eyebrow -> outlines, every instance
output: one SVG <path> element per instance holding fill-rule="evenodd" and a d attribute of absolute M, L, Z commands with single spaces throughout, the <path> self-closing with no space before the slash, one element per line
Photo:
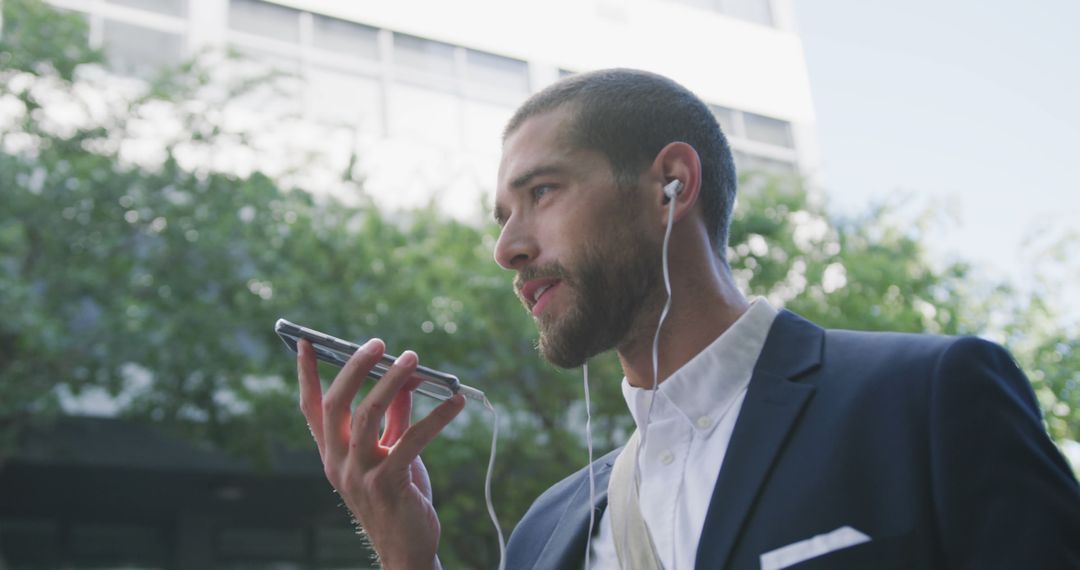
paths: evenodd
<path fill-rule="evenodd" d="M 517 189 L 527 185 L 533 178 L 546 175 L 557 174 L 564 172 L 565 168 L 558 165 L 542 165 L 525 172 L 514 179 L 510 183 L 511 188 Z"/>
<path fill-rule="evenodd" d="M 565 168 L 560 165 L 549 164 L 536 167 L 529 170 L 510 181 L 509 185 L 511 189 L 518 190 L 528 185 L 532 179 L 537 177 L 555 174 L 560 174 L 565 172 Z M 508 216 L 500 205 L 496 204 L 493 211 L 494 220 L 501 226 L 505 224 Z"/>

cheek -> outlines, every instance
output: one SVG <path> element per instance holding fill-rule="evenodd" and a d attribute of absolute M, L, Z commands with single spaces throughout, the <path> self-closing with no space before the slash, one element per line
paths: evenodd
<path fill-rule="evenodd" d="M 624 213 L 612 205 L 596 199 L 590 200 L 577 195 L 575 196 L 565 196 L 558 205 L 553 225 L 553 229 L 562 235 L 569 237 L 577 237 L 602 235 L 609 228 L 617 223 Z"/>
<path fill-rule="evenodd" d="M 560 212 L 551 211 L 547 215 L 538 217 L 535 227 L 536 236 L 545 257 L 554 260 L 564 260 L 568 254 L 572 255 L 576 248 L 585 240 L 589 238 L 589 224 L 574 212 L 558 211 Z"/>
<path fill-rule="evenodd" d="M 624 206 L 598 198 L 590 200 L 581 193 L 567 194 L 559 196 L 560 200 L 538 214 L 534 228 L 545 258 L 570 263 L 581 256 L 585 248 L 602 251 L 632 238 L 638 238 L 633 234 L 636 214 Z"/>

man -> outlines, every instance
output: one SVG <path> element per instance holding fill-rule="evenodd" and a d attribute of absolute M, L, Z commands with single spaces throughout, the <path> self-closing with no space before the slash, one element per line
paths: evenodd
<path fill-rule="evenodd" d="M 607 491 L 618 450 L 594 463 L 597 517 L 590 530 L 588 470 L 574 474 L 542 494 L 514 531 L 507 552 L 507 568 L 582 568 L 588 549 L 591 568 L 646 567 L 642 549 L 663 568 L 1080 568 L 1080 491 L 1068 467 L 1044 432 L 1029 383 L 1003 349 L 977 339 L 826 331 L 761 299 L 749 303 L 734 286 L 724 255 L 736 181 L 730 148 L 704 103 L 667 78 L 632 70 L 610 70 L 572 76 L 535 95 L 518 110 L 506 129 L 494 213 L 503 229 L 494 254 L 499 264 L 516 272 L 515 289 L 539 326 L 541 354 L 559 366 L 576 367 L 603 350 L 616 349 L 625 373 L 624 393 L 640 432 L 648 434 L 638 456 L 629 454 L 612 489 L 638 501 L 608 505 Z M 439 526 L 419 452 L 464 406 L 456 396 L 410 427 L 410 373 L 418 360 L 409 352 L 352 412 L 349 402 L 384 348 L 373 340 L 350 361 L 323 397 L 310 348 L 300 354 L 301 403 L 331 480 L 366 532 L 386 568 L 436 568 Z M 667 297 L 661 260 L 669 218 L 671 309 L 657 340 L 658 370 L 654 378 L 653 341 Z M 613 530 L 636 518 L 648 529 L 633 540 Z M 683 188 L 671 199 L 663 190 L 675 181 Z"/>

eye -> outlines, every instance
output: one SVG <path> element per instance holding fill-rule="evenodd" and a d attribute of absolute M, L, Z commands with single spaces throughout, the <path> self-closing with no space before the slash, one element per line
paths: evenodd
<path fill-rule="evenodd" d="M 547 194 L 556 188 L 552 185 L 539 185 L 534 187 L 533 187 L 531 191 L 534 202 L 540 200 L 543 196 Z"/>

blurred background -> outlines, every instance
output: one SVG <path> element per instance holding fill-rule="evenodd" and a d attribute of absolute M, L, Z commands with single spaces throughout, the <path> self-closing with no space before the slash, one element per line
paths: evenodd
<path fill-rule="evenodd" d="M 1076 251 L 1077 166 L 1072 135 L 1080 134 L 1077 42 L 1064 28 L 1077 8 L 1064 2 L 1034 3 L 1030 10 L 995 5 L 772 0 L 559 0 L 543 4 L 492 0 L 361 2 L 311 0 L 2 0 L 0 62 L 0 569 L 321 569 L 374 567 L 374 562 L 325 479 L 297 405 L 294 360 L 271 330 L 279 316 L 355 341 L 379 335 L 393 353 L 414 348 L 426 365 L 451 372 L 487 393 L 502 413 L 493 498 L 507 533 L 541 491 L 586 463 L 581 375 L 547 366 L 535 353 L 535 328 L 510 291 L 511 275 L 491 262 L 496 230 L 489 215 L 503 123 L 527 96 L 565 75 L 615 65 L 653 70 L 679 80 L 709 103 L 732 144 L 742 180 L 728 256 L 742 288 L 829 327 L 979 335 L 1006 345 L 1033 382 L 1049 432 L 1076 467 L 1080 464 L 1080 263 Z M 444 533 L 439 553 L 446 568 L 494 568 L 499 554 L 482 495 L 493 418 L 471 406 L 425 453 Z M 632 426 L 619 391 L 619 365 L 609 354 L 591 362 L 597 452 L 621 445 Z"/>

